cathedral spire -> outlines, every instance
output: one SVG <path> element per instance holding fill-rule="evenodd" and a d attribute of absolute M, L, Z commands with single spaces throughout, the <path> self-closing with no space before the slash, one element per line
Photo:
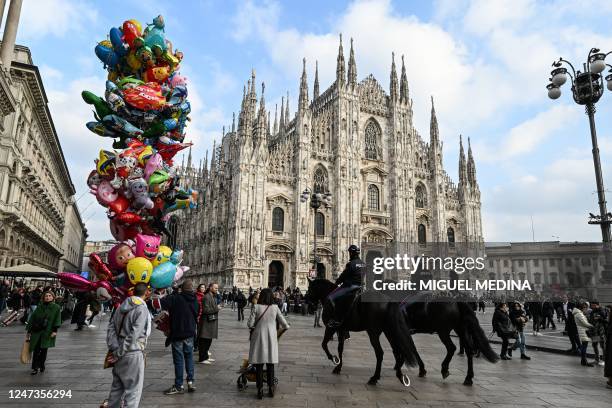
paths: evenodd
<path fill-rule="evenodd" d="M 187 163 L 187 168 L 191 168 L 192 166 L 192 148 L 191 146 L 189 147 Z"/>
<path fill-rule="evenodd" d="M 472 152 L 470 139 L 468 136 L 468 153 L 467 170 L 468 180 L 471 185 L 474 186 L 477 184 L 476 177 L 476 172 L 475 163 Z"/>
<path fill-rule="evenodd" d="M 232 115 L 232 121 L 231 132 L 234 133 L 235 131 L 235 112 L 233 112 Z"/>
<path fill-rule="evenodd" d="M 284 107 L 285 102 L 284 95 L 281 100 L 280 120 L 279 131 L 280 133 L 284 133 L 285 128 L 285 124 Z"/>
<path fill-rule="evenodd" d="M 342 40 L 342 33 L 339 37 L 340 39 L 337 61 L 336 78 L 336 82 L 339 87 L 343 86 L 345 82 L 345 63 L 343 51 Z"/>
<path fill-rule="evenodd" d="M 435 110 L 433 96 L 431 96 L 431 107 L 430 130 L 430 145 L 433 146 L 437 146 L 439 142 L 439 132 L 438 123 Z"/>
<path fill-rule="evenodd" d="M 460 142 L 459 163 L 459 184 L 461 185 L 465 185 L 467 181 L 467 175 L 466 162 L 464 149 L 462 141 L 462 135 L 460 135 Z"/>
<path fill-rule="evenodd" d="M 301 112 L 308 108 L 308 87 L 306 69 L 306 58 L 303 58 L 303 70 L 301 78 L 299 98 L 298 101 L 298 108 Z"/>
<path fill-rule="evenodd" d="M 318 68 L 318 61 L 316 61 L 315 64 L 315 73 L 314 82 L 313 97 L 313 101 L 317 99 L 319 95 L 319 87 Z"/>
<path fill-rule="evenodd" d="M 255 74 L 255 70 L 253 67 L 252 71 L 251 78 L 250 86 L 251 84 L 250 95 L 250 109 L 251 119 L 253 119 L 254 121 L 257 105 L 257 101 L 256 86 L 255 81 L 256 77 Z"/>
<path fill-rule="evenodd" d="M 275 104 L 275 114 L 273 128 L 273 134 L 277 134 L 278 132 L 278 104 Z"/>
<path fill-rule="evenodd" d="M 390 78 L 390 97 L 392 101 L 397 101 L 398 97 L 398 81 L 395 62 L 394 57 L 394 52 L 392 52 L 392 62 Z"/>
<path fill-rule="evenodd" d="M 350 42 L 350 53 L 348 65 L 348 83 L 351 87 L 355 87 L 357 83 L 357 73 L 354 52 L 353 44 L 353 40 L 351 37 Z"/>
<path fill-rule="evenodd" d="M 405 65 L 404 60 L 404 55 L 402 55 L 402 66 L 400 84 L 400 102 L 408 104 L 409 94 L 408 84 Z"/>
<path fill-rule="evenodd" d="M 287 94 L 285 108 L 285 126 L 289 126 L 288 125 L 290 121 L 290 117 L 289 102 L 289 93 L 287 90 Z"/>

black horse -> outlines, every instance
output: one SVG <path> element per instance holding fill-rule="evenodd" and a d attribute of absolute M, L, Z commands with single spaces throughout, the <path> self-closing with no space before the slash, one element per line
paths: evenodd
<path fill-rule="evenodd" d="M 341 327 L 337 329 L 327 327 L 333 311 L 327 296 L 337 287 L 331 281 L 323 279 L 309 280 L 309 287 L 306 295 L 308 299 L 314 303 L 321 301 L 323 305 L 322 319 L 326 327 L 322 347 L 326 355 L 336 366 L 332 373 L 339 374 L 343 365 L 342 357 L 346 332 L 352 332 L 367 331 L 371 344 L 374 349 L 377 361 L 374 375 L 369 379 L 368 384 L 373 385 L 377 383 L 380 378 L 381 367 L 384 353 L 380 341 L 380 334 L 384 333 L 392 348 L 395 359 L 395 369 L 397 378 L 406 386 L 410 384 L 408 376 L 402 373 L 401 367 L 404 363 L 410 366 L 416 366 L 416 349 L 410 334 L 410 330 L 400 311 L 398 303 L 385 302 L 365 302 L 360 295 L 356 298 L 350 310 Z M 338 351 L 339 357 L 331 354 L 327 345 L 335 332 L 338 332 Z"/>
<path fill-rule="evenodd" d="M 494 363 L 498 361 L 498 356 L 492 349 L 486 336 L 473 310 L 468 303 L 451 301 L 448 299 L 444 301 L 420 301 L 422 294 L 417 296 L 401 306 L 407 325 L 416 333 L 426 333 L 431 334 L 436 333 L 446 348 L 447 354 L 441 365 L 441 372 L 444 379 L 449 376 L 449 365 L 455 351 L 456 347 L 450 337 L 450 332 L 455 331 L 464 347 L 468 362 L 468 370 L 463 385 L 472 385 L 474 376 L 473 367 L 473 354 L 478 350 L 489 362 Z M 426 372 L 423 362 L 417 352 L 417 357 L 419 368 L 419 377 L 424 377 Z"/>

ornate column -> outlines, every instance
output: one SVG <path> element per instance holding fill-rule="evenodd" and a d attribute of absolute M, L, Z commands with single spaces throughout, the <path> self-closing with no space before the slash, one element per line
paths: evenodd
<path fill-rule="evenodd" d="M 10 69 L 10 65 L 12 61 L 14 50 L 21 9 L 23 0 L 11 0 L 8 13 L 3 36 L 2 45 L 0 52 L 0 58 L 7 69 Z M 2 10 L 4 7 L 5 0 L 2 0 Z"/>

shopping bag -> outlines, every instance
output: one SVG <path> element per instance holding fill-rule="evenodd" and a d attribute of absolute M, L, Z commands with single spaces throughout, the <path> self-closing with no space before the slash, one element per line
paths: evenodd
<path fill-rule="evenodd" d="M 28 339 L 26 340 L 25 340 L 22 346 L 20 357 L 20 360 L 22 364 L 29 364 L 31 361 L 30 344 L 30 340 Z"/>

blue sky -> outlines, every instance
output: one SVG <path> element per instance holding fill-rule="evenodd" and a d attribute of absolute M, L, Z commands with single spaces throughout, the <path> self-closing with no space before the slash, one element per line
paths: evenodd
<path fill-rule="evenodd" d="M 302 57 L 306 57 L 311 88 L 315 63 L 318 59 L 321 86 L 324 90 L 334 79 L 339 32 L 343 32 L 347 59 L 349 37 L 354 39 L 359 80 L 372 73 L 387 90 L 392 52 L 405 56 L 411 97 L 414 101 L 416 127 L 427 141 L 429 134 L 429 96 L 434 95 L 444 147 L 445 167 L 456 181 L 459 134 L 471 137 L 482 195 L 485 239 L 489 241 L 530 241 L 532 217 L 536 240 L 599 241 L 599 228 L 585 224 L 587 212 L 596 212 L 597 202 L 587 118 L 582 108 L 572 102 L 567 86 L 559 101 L 548 100 L 545 88 L 553 60 L 561 56 L 580 64 L 592 46 L 612 51 L 612 7 L 604 2 L 582 1 L 579 9 L 571 1 L 489 0 L 400 1 L 378 0 L 349 2 L 337 1 L 109 1 L 46 0 L 24 2 L 17 42 L 31 47 L 34 63 L 40 66 L 55 122 L 92 240 L 110 236 L 103 210 L 86 191 L 85 179 L 99 148 L 109 148 L 109 141 L 89 133 L 83 125 L 92 117 L 79 95 L 84 88 L 102 94 L 105 72 L 92 51 L 96 43 L 106 37 L 109 29 L 133 17 L 145 24 L 161 13 L 165 16 L 167 37 L 186 54 L 181 70 L 189 79 L 190 96 L 194 109 L 187 136 L 196 143 L 193 154 L 197 162 L 221 135 L 222 126 L 231 124 L 232 112 L 239 109 L 243 85 L 255 67 L 258 82 L 266 81 L 266 106 L 272 109 L 289 90 L 291 111 L 296 109 Z M 612 186 L 612 114 L 612 95 L 609 91 L 598 105 L 597 121 L 605 180 Z"/>

